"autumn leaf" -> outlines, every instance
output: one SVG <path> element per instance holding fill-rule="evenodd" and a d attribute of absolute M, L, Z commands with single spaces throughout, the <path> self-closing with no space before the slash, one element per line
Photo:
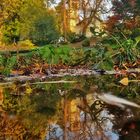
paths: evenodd
<path fill-rule="evenodd" d="M 128 77 L 124 78 L 121 80 L 119 82 L 124 85 L 127 86 L 129 82 L 128 78 L 126 78 Z"/>
<path fill-rule="evenodd" d="M 26 94 L 31 94 L 32 92 L 32 90 L 29 86 L 26 90 Z"/>
<path fill-rule="evenodd" d="M 130 80 L 126 77 L 127 78 L 124 78 L 121 80 L 119 82 L 124 85 L 127 86 L 129 82 L 140 82 L 140 80 Z"/>

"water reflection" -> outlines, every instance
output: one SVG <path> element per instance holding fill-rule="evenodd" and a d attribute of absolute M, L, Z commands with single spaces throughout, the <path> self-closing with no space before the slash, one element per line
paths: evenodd
<path fill-rule="evenodd" d="M 139 129 L 139 123 L 128 125 L 129 131 L 123 126 L 128 120 L 132 120 L 139 119 L 140 113 L 139 109 L 125 107 L 127 108 L 125 110 L 116 106 L 110 105 L 105 103 L 97 98 L 96 94 L 112 92 L 113 94 L 124 98 L 128 98 L 133 101 L 140 103 L 139 98 L 139 87 L 138 83 L 133 83 L 126 87 L 117 83 L 120 81 L 112 76 L 103 75 L 105 76 L 87 77 L 67 77 L 64 79 L 71 80 L 76 80 L 80 82 L 76 83 L 68 84 L 70 83 L 46 84 L 30 85 L 30 83 L 26 83 L 26 86 L 21 86 L 25 83 L 15 83 L 11 86 L 7 87 L 0 87 L 0 103 L 1 107 L 0 112 L 0 139 L 19 140 L 73 140 L 118 140 L 120 134 L 125 134 L 126 136 L 119 139 L 124 139 L 131 134 L 135 135 L 139 132 L 135 131 L 135 129 Z M 136 137 L 135 140 L 136 140 L 140 137 Z"/>

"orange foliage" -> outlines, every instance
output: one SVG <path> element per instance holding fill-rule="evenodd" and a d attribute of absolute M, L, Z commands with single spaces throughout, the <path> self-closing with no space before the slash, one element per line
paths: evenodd
<path fill-rule="evenodd" d="M 106 23 L 105 22 L 106 26 L 105 29 L 109 31 L 112 31 L 115 26 L 116 22 L 117 24 L 118 22 L 121 18 L 121 16 L 117 15 L 113 15 L 115 16 L 110 17 Z"/>
<path fill-rule="evenodd" d="M 113 15 L 115 16 L 110 17 L 106 23 L 105 24 L 105 29 L 110 32 L 113 30 L 117 23 L 119 23 L 119 19 L 120 21 L 122 18 L 122 17 L 118 15 Z M 140 17 L 138 16 L 136 16 L 136 17 L 132 19 L 126 20 L 123 22 L 124 28 L 128 29 L 132 30 L 131 29 L 140 27 Z"/>
<path fill-rule="evenodd" d="M 124 23 L 125 27 L 128 29 L 133 29 L 136 25 L 135 19 L 130 19 L 132 20 L 126 20 Z"/>

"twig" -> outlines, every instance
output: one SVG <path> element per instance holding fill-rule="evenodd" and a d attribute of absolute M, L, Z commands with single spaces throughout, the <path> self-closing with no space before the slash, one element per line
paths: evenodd
<path fill-rule="evenodd" d="M 64 83 L 76 83 L 78 81 L 69 81 L 61 80 L 59 81 L 49 81 L 41 82 L 29 83 L 30 85 L 43 84 L 51 84 Z M 24 84 L 21 86 L 26 86 L 28 84 Z"/>

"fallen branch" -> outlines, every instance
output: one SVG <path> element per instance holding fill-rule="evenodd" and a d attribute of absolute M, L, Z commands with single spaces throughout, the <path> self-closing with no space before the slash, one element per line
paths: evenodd
<path fill-rule="evenodd" d="M 49 81 L 39 82 L 29 83 L 30 85 L 43 84 L 51 84 L 64 83 L 76 83 L 78 81 L 69 81 L 61 80 L 59 81 Z M 27 84 L 26 83 L 21 86 L 26 86 Z"/>
<path fill-rule="evenodd" d="M 78 81 L 70 81 L 61 80 L 57 81 L 46 81 L 40 82 L 28 83 L 27 85 L 27 83 L 19 85 L 22 86 L 30 85 L 43 84 L 53 84 L 64 83 L 68 83 L 73 84 L 71 83 L 75 83 Z M 12 86 L 14 83 L 14 81 L 12 82 L 0 83 L 0 87 L 7 87 L 7 88 Z"/>
<path fill-rule="evenodd" d="M 108 75 L 120 74 L 120 75 L 122 74 L 121 71 L 114 71 L 116 70 L 108 71 L 98 70 L 82 69 L 61 69 L 57 71 L 56 69 L 54 73 L 52 69 L 52 74 L 50 71 L 50 74 L 46 75 L 48 74 L 33 74 L 29 76 L 23 76 L 7 77 L 3 78 L 3 81 L 7 82 L 11 82 L 15 81 L 16 83 L 16 81 L 23 82 L 30 81 L 39 80 L 43 81 L 49 78 L 56 77 L 57 77 L 74 76 L 72 77 L 77 76 L 88 76 L 100 74 L 110 74 Z M 129 69 L 124 71 L 126 71 L 126 73 L 140 73 L 140 69 Z"/>
<path fill-rule="evenodd" d="M 5 87 L 10 86 L 14 83 L 12 82 L 7 82 L 5 83 L 0 83 L 0 87 L 7 86 Z"/>

